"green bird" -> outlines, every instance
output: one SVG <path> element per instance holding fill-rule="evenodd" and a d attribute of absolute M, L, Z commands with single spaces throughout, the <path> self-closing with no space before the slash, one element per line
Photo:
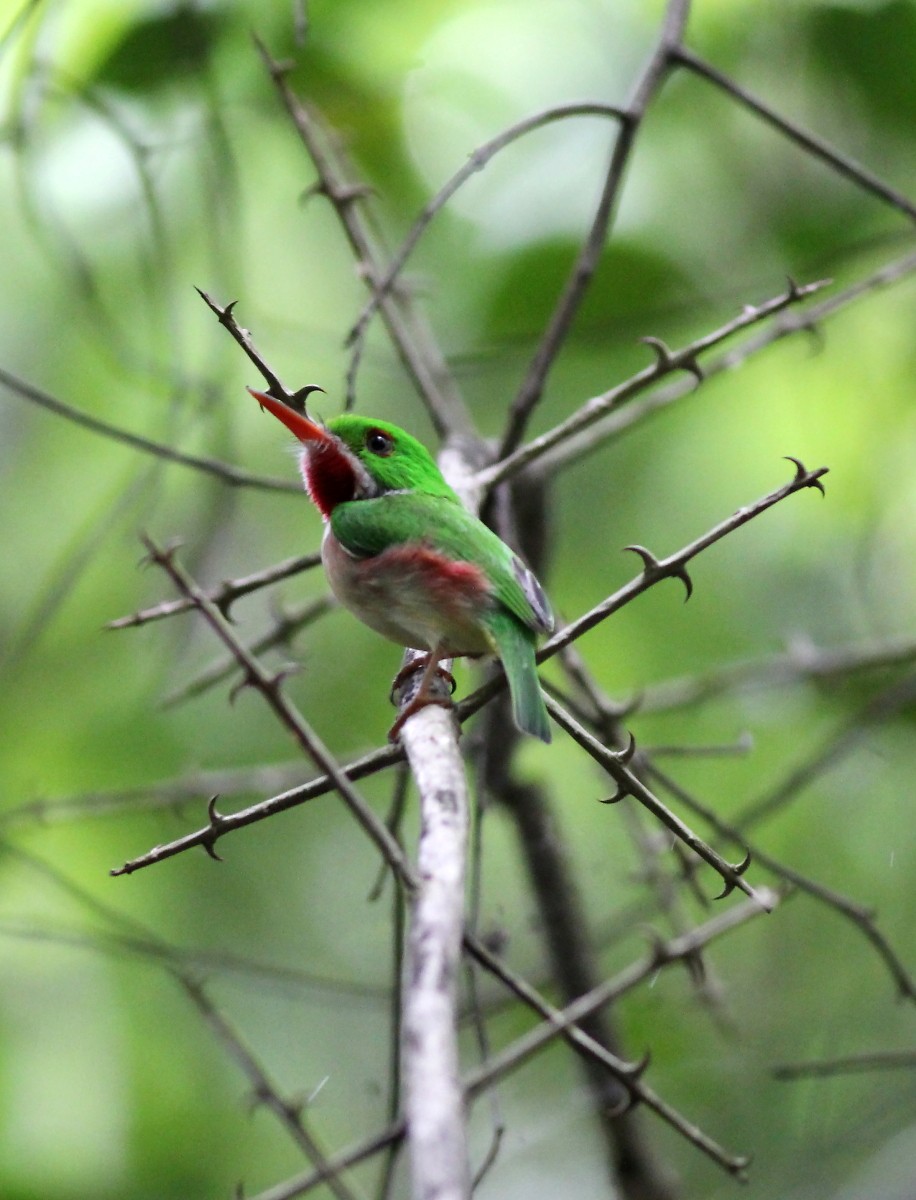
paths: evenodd
<path fill-rule="evenodd" d="M 501 659 L 511 692 L 514 719 L 519 729 L 549 743 L 550 729 L 536 670 L 536 635 L 553 631 L 555 618 L 535 576 L 494 532 L 468 512 L 445 480 L 427 449 L 407 432 L 387 422 L 345 413 L 324 425 L 266 393 L 249 389 L 261 406 L 280 420 L 302 443 L 300 467 L 306 491 L 326 522 L 321 555 L 331 589 L 343 605 L 372 629 L 399 645 L 427 652 L 428 658 L 418 695 L 391 730 L 394 737 L 406 717 L 431 700 L 426 691 L 441 658 L 495 654 Z"/>

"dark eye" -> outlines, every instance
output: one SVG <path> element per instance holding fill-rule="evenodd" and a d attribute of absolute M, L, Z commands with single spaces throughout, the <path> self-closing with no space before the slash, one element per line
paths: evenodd
<path fill-rule="evenodd" d="M 369 431 L 366 437 L 366 447 L 372 453 L 379 456 L 387 456 L 391 454 L 394 448 L 394 444 L 393 437 L 381 430 L 375 429 Z"/>

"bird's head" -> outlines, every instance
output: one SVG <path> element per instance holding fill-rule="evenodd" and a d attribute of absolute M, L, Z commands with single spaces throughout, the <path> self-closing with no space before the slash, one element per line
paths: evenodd
<path fill-rule="evenodd" d="M 280 420 L 303 443 L 300 466 L 307 491 L 325 518 L 339 502 L 374 498 L 392 492 L 415 492 L 456 498 L 425 446 L 405 431 L 387 422 L 346 413 L 324 424 L 265 393 L 249 389 L 261 406 Z"/>

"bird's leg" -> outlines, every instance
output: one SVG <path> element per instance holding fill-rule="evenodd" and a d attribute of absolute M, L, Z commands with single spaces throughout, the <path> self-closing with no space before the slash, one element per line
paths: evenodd
<path fill-rule="evenodd" d="M 432 704 L 451 709 L 452 703 L 449 697 L 436 693 L 436 679 L 441 680 L 447 684 L 450 695 L 455 689 L 455 680 L 447 670 L 439 665 L 438 648 L 423 658 L 418 657 L 405 664 L 398 673 L 392 684 L 390 698 L 394 704 L 398 694 L 412 678 L 422 669 L 422 673 L 411 698 L 401 712 L 389 731 L 388 738 L 390 742 L 396 741 L 406 720 L 427 705 Z"/>

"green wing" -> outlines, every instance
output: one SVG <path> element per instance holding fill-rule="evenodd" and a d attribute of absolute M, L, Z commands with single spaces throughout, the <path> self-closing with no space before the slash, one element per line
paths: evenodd
<path fill-rule="evenodd" d="M 481 568 L 490 582 L 494 598 L 533 630 L 547 632 L 553 630 L 553 616 L 545 596 L 533 574 L 496 534 L 449 497 L 409 493 L 389 493 L 375 499 L 360 500 L 339 504 L 333 510 L 330 521 L 333 533 L 344 548 L 356 557 L 372 557 L 391 547 L 413 542 L 421 543 L 453 560 L 469 562 Z"/>

